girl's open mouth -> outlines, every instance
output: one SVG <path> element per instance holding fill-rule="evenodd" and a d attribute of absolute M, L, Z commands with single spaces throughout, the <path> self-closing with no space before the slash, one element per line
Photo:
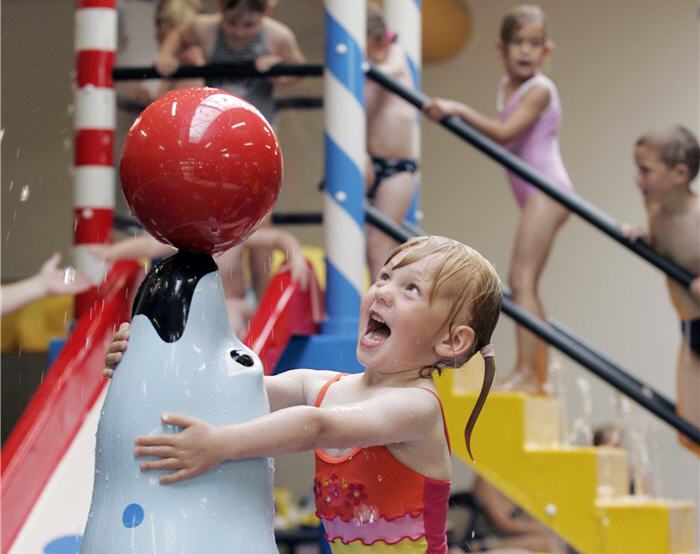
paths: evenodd
<path fill-rule="evenodd" d="M 369 316 L 369 320 L 366 327 L 366 331 L 363 337 L 363 342 L 370 346 L 381 344 L 391 335 L 391 330 L 382 318 L 378 314 L 371 312 Z"/>

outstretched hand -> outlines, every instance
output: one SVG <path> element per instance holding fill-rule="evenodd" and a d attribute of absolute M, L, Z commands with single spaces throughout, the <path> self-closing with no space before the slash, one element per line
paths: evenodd
<path fill-rule="evenodd" d="M 303 255 L 299 250 L 290 254 L 287 259 L 287 262 L 290 268 L 290 272 L 292 279 L 295 283 L 298 283 L 302 291 L 306 291 L 308 287 L 309 275 L 310 270 Z"/>
<path fill-rule="evenodd" d="M 163 415 L 162 420 L 164 424 L 180 426 L 182 431 L 172 434 L 145 436 L 136 437 L 134 451 L 135 457 L 148 456 L 153 456 L 160 459 L 140 462 L 139 466 L 142 471 L 163 470 L 170 470 L 174 472 L 161 474 L 159 480 L 161 484 L 170 484 L 202 474 L 216 466 L 222 461 L 217 452 L 216 428 L 205 421 L 185 415 L 176 413 Z"/>
<path fill-rule="evenodd" d="M 423 104 L 422 109 L 426 116 L 433 120 L 438 122 L 448 116 L 457 114 L 457 103 L 451 100 L 439 98 L 430 98 Z"/>
<path fill-rule="evenodd" d="M 117 366 L 121 360 L 128 345 L 130 324 L 126 322 L 123 322 L 109 344 L 105 358 L 105 367 L 103 371 L 103 376 L 110 378 L 112 377 Z"/>
<path fill-rule="evenodd" d="M 690 290 L 689 288 L 691 294 L 697 302 L 700 302 L 700 277 L 696 277 L 691 283 L 690 288 Z"/>
<path fill-rule="evenodd" d="M 37 275 L 44 289 L 45 293 L 49 295 L 64 294 L 78 294 L 88 289 L 92 284 L 88 276 L 81 272 L 67 268 L 59 268 L 61 257 L 60 253 L 54 253 L 48 260 L 43 263 Z"/>
<path fill-rule="evenodd" d="M 648 234 L 642 226 L 634 224 L 624 223 L 620 223 L 620 229 L 623 234 L 626 238 L 632 242 L 635 242 L 639 240 L 648 241 Z"/>

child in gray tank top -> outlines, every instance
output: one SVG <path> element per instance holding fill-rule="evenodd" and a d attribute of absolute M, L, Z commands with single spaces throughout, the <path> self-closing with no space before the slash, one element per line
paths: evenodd
<path fill-rule="evenodd" d="M 219 13 L 198 15 L 189 24 L 171 32 L 162 44 L 155 63 L 156 69 L 165 77 L 176 71 L 179 65 L 177 54 L 183 49 L 196 45 L 202 47 L 208 64 L 254 61 L 257 69 L 264 72 L 277 63 L 303 63 L 305 59 L 299 48 L 294 34 L 288 27 L 266 15 L 268 3 L 264 0 L 219 0 Z M 263 78 L 251 78 L 239 79 L 217 78 L 208 80 L 207 85 L 228 90 L 254 104 L 271 123 L 274 119 L 274 104 L 273 100 L 274 82 Z"/>

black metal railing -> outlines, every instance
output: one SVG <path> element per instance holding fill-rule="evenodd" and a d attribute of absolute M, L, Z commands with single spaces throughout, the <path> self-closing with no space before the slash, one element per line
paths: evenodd
<path fill-rule="evenodd" d="M 618 242 L 661 270 L 669 276 L 687 288 L 694 278 L 689 272 L 672 261 L 660 255 L 642 240 L 631 241 L 622 233 L 619 223 L 610 216 L 578 195 L 566 192 L 557 186 L 547 177 L 504 148 L 469 125 L 456 116 L 449 116 L 440 121 L 441 125 L 472 145 L 504 167 L 521 177 L 546 194 L 599 229 Z M 367 77 L 399 96 L 420 110 L 429 98 L 422 93 L 409 89 L 369 64 L 366 73 Z"/>
<path fill-rule="evenodd" d="M 245 62 L 212 64 L 201 66 L 183 66 L 178 68 L 176 72 L 166 78 L 169 79 L 182 79 L 201 78 L 205 79 L 216 78 L 227 78 L 236 79 L 250 77 L 277 77 L 282 76 L 319 77 L 323 75 L 323 64 L 278 64 L 263 72 L 257 70 L 254 61 Z M 118 67 L 113 69 L 112 76 L 114 81 L 153 79 L 164 79 L 152 65 L 145 67 Z"/>

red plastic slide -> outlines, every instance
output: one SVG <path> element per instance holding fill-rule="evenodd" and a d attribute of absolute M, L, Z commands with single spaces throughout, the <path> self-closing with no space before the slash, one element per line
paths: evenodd
<path fill-rule="evenodd" d="M 1 453 L 2 467 L 1 501 L 2 507 L 2 553 L 29 552 L 76 552 L 89 505 L 94 459 L 94 436 L 106 382 L 101 375 L 105 351 L 118 324 L 130 318 L 132 300 L 142 275 L 142 268 L 134 262 L 119 262 L 113 269 L 99 291 L 99 299 L 90 311 L 80 319 L 62 351 L 4 445 Z M 267 374 L 271 373 L 293 334 L 314 334 L 323 311 L 321 295 L 312 271 L 309 285 L 305 291 L 292 281 L 289 272 L 283 271 L 273 276 L 244 341 L 261 356 Z"/>

